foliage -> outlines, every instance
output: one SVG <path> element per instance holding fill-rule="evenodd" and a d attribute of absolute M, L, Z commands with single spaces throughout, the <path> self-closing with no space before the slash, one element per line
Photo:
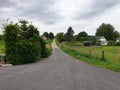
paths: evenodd
<path fill-rule="evenodd" d="M 77 41 L 81 41 L 81 37 L 79 35 L 75 35 L 74 40 Z"/>
<path fill-rule="evenodd" d="M 120 46 L 120 42 L 118 42 L 114 45 Z"/>
<path fill-rule="evenodd" d="M 53 39 L 54 37 L 54 35 L 51 31 L 49 34 L 49 39 Z"/>
<path fill-rule="evenodd" d="M 73 31 L 72 27 L 69 27 L 66 34 L 65 33 L 64 37 L 66 41 L 71 41 L 73 39 L 74 29 Z"/>
<path fill-rule="evenodd" d="M 29 23 L 25 20 L 20 20 L 19 22 L 14 24 L 11 22 L 9 23 L 8 21 L 5 25 L 4 23 L 4 31 L 5 29 L 4 33 L 5 41 L 6 53 L 6 57 L 7 61 L 13 64 L 22 64 L 34 62 L 40 59 L 42 55 L 42 58 L 44 53 L 46 56 L 45 50 L 46 50 L 44 41 L 42 39 L 39 35 L 39 32 L 37 28 L 33 25 Z"/>
<path fill-rule="evenodd" d="M 116 44 L 115 43 L 113 40 L 109 40 L 111 41 L 108 41 L 108 46 L 112 46 Z"/>
<path fill-rule="evenodd" d="M 47 50 L 45 45 L 45 41 L 41 38 L 40 39 L 41 51 L 41 56 L 44 57 L 44 58 L 48 56 Z"/>
<path fill-rule="evenodd" d="M 64 37 L 63 33 L 59 33 L 56 35 L 56 39 L 61 43 L 63 40 L 64 42 Z"/>
<path fill-rule="evenodd" d="M 5 38 L 3 39 L 5 39 L 6 47 L 6 53 L 5 51 L 6 55 L 6 58 L 9 62 L 14 63 L 20 63 L 19 59 L 18 61 L 19 56 L 17 54 L 17 48 L 16 50 L 17 46 L 17 43 L 19 40 L 20 29 L 17 24 L 13 24 L 12 21 L 9 25 L 8 23 L 4 25 L 4 30 L 5 28 L 4 34 Z"/>
<path fill-rule="evenodd" d="M 103 23 L 97 30 L 96 35 L 99 36 L 104 36 L 108 41 L 111 40 L 115 41 L 119 36 L 120 36 L 118 32 L 114 30 L 114 27 L 110 24 L 105 24 Z"/>
<path fill-rule="evenodd" d="M 43 35 L 44 36 L 45 36 L 48 40 L 49 36 L 48 32 L 44 32 Z"/>
<path fill-rule="evenodd" d="M 78 36 L 83 37 L 88 37 L 88 35 L 84 30 L 82 33 L 81 31 L 78 35 Z"/>
<path fill-rule="evenodd" d="M 78 41 L 83 41 L 81 42 L 85 41 L 88 41 L 89 38 L 87 33 L 84 31 L 79 33 L 77 33 L 79 34 L 75 36 L 75 40 Z"/>
<path fill-rule="evenodd" d="M 3 38 L 3 35 L 0 35 L 0 40 L 3 40 L 4 36 Z"/>

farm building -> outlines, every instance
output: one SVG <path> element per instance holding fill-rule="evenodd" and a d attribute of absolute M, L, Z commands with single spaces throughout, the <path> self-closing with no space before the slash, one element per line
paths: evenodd
<path fill-rule="evenodd" d="M 101 45 L 107 45 L 108 43 L 107 39 L 103 36 L 96 36 L 96 40 L 98 44 L 99 43 Z"/>

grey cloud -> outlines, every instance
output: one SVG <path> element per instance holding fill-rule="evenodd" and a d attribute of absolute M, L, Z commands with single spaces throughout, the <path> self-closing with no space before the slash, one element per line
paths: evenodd
<path fill-rule="evenodd" d="M 3 7 L 12 7 L 16 5 L 18 4 L 14 1 L 10 0 L 0 0 L 0 5 L 1 9 Z"/>
<path fill-rule="evenodd" d="M 98 15 L 102 14 L 111 8 L 112 8 L 117 5 L 120 4 L 120 0 L 91 0 L 92 2 L 88 8 L 85 9 L 84 11 L 82 11 L 82 15 L 81 12 L 80 13 L 79 16 L 76 17 L 77 19 L 90 19 L 93 18 L 94 16 L 98 16 Z M 80 14 L 81 14 L 81 15 Z"/>
<path fill-rule="evenodd" d="M 42 21 L 47 24 L 52 24 L 60 20 L 62 17 L 59 15 L 57 10 L 52 7 L 56 4 L 57 0 L 42 0 L 36 1 L 38 0 L 34 1 L 36 0 L 31 0 L 28 2 L 22 1 L 25 3 L 20 4 L 22 5 L 17 8 L 19 12 L 19 13 L 16 14 L 22 16 L 20 17 L 35 18 L 39 20 Z"/>

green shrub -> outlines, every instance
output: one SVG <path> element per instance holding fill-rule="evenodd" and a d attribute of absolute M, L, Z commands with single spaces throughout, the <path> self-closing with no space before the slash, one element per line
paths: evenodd
<path fill-rule="evenodd" d="M 15 24 L 11 23 L 9 23 L 7 22 L 4 26 L 4 34 L 6 49 L 6 57 L 5 55 L 7 62 L 14 64 L 24 64 L 34 62 L 38 60 L 42 57 L 45 57 L 47 55 L 45 45 L 45 43 L 39 35 L 38 29 L 36 27 L 24 20 L 22 20 Z"/>

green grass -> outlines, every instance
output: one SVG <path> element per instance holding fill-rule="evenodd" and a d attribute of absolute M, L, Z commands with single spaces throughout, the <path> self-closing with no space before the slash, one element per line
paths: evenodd
<path fill-rule="evenodd" d="M 76 58 L 80 60 L 88 63 L 91 64 L 104 68 L 105 68 L 116 71 L 120 72 L 120 60 L 118 64 L 116 62 L 119 48 L 120 48 L 119 46 L 99 46 L 95 47 L 97 46 L 88 47 L 80 46 L 76 46 L 76 43 L 75 46 L 73 42 L 72 46 L 68 45 L 69 44 L 64 43 L 60 48 L 65 52 L 71 56 Z M 105 58 L 104 60 L 100 59 L 102 58 L 102 53 L 103 49 L 105 53 Z M 90 55 L 89 51 L 90 52 L 91 49 L 91 55 Z"/>
<path fill-rule="evenodd" d="M 120 47 L 116 46 L 103 46 L 99 47 L 80 47 L 77 49 L 79 53 L 84 54 L 88 54 L 89 56 L 89 52 L 91 49 L 91 56 L 94 57 L 101 59 L 102 57 L 102 51 L 104 51 L 105 55 L 105 59 L 110 62 L 116 64 L 116 62 L 118 54 L 118 50 Z M 119 56 L 119 58 L 120 58 L 120 57 Z"/>
<path fill-rule="evenodd" d="M 4 54 L 5 52 L 5 42 L 2 40 L 0 40 L 0 54 Z"/>
<path fill-rule="evenodd" d="M 47 47 L 48 56 L 50 56 L 52 52 L 52 45 L 53 39 L 47 39 L 49 40 L 45 40 L 45 45 L 46 43 Z"/>
<path fill-rule="evenodd" d="M 78 41 L 72 41 L 70 42 L 65 42 L 66 45 L 71 46 L 82 46 L 84 44 Z"/>
<path fill-rule="evenodd" d="M 47 39 L 46 41 L 45 39 L 45 44 L 51 44 L 53 41 L 53 39 Z"/>

